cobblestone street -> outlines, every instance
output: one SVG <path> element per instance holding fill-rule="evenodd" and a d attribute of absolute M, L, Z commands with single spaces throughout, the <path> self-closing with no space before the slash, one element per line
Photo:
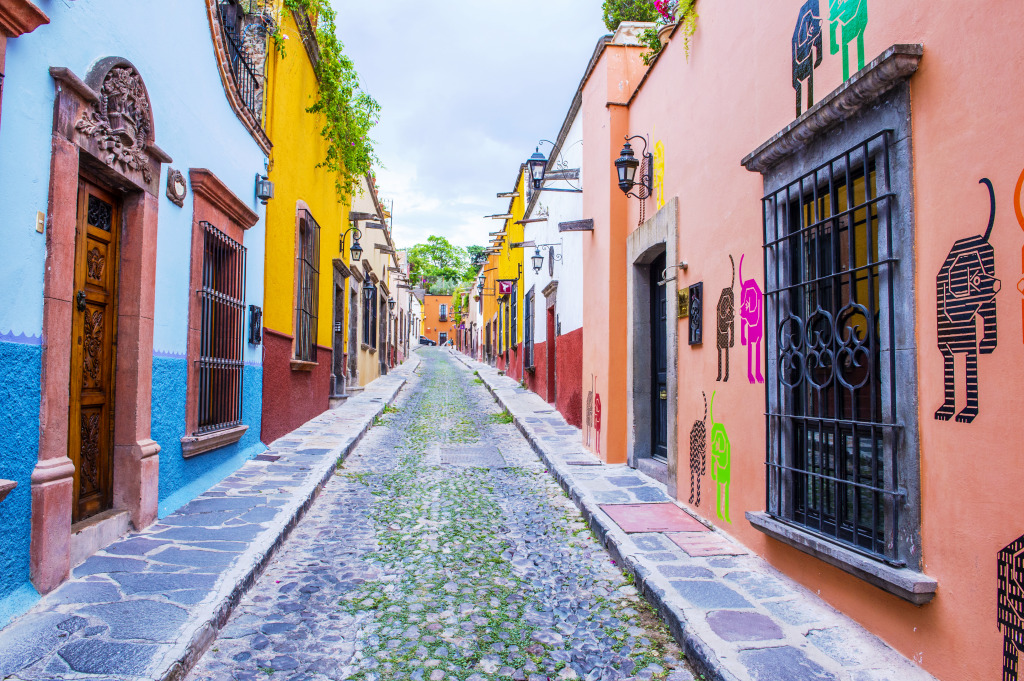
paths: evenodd
<path fill-rule="evenodd" d="M 442 350 L 427 349 L 419 369 L 326 486 L 317 501 L 246 596 L 189 678 L 194 680 L 247 679 L 473 679 L 667 679 L 680 681 L 692 679 L 669 632 L 593 537 L 578 512 L 483 386 L 481 381 Z"/>

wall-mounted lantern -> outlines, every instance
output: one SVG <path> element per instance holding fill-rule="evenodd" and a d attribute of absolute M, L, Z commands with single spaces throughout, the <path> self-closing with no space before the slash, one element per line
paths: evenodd
<path fill-rule="evenodd" d="M 353 236 L 350 248 L 351 262 L 360 262 L 363 253 L 363 249 L 359 243 L 359 239 L 363 236 L 354 222 L 349 229 L 342 233 L 339 246 L 339 252 L 344 252 L 345 237 L 351 232 Z"/>
<path fill-rule="evenodd" d="M 388 301 L 389 309 L 393 311 L 395 307 L 396 303 L 395 299 L 391 296 Z"/>
<path fill-rule="evenodd" d="M 540 247 L 536 247 L 534 255 L 531 258 L 532 264 L 535 274 L 539 274 L 544 262 L 544 258 L 540 251 Z"/>
<path fill-rule="evenodd" d="M 539 143 L 533 155 L 528 159 L 527 163 L 532 180 L 533 188 L 537 190 L 541 189 L 547 165 L 547 160 L 544 155 L 539 152 Z"/>
<path fill-rule="evenodd" d="M 643 200 L 647 198 L 652 194 L 653 184 L 652 172 L 653 160 L 653 155 L 647 151 L 648 146 L 646 138 L 638 135 L 625 138 L 626 142 L 614 164 L 617 171 L 619 188 L 627 195 Z M 634 156 L 632 148 L 629 142 L 635 139 L 640 139 L 644 145 L 641 156 L 646 165 L 641 171 L 639 180 L 635 180 L 637 171 L 642 162 Z M 639 186 L 636 194 L 631 193 L 632 188 Z"/>
<path fill-rule="evenodd" d="M 367 278 L 362 289 L 363 290 L 363 294 L 367 302 L 371 301 L 375 292 L 375 288 L 369 278 Z"/>
<path fill-rule="evenodd" d="M 274 183 L 270 181 L 268 177 L 257 173 L 255 190 L 256 198 L 260 200 L 262 204 L 266 205 L 270 199 L 274 198 Z"/>
<path fill-rule="evenodd" d="M 526 162 L 530 173 L 533 191 L 582 193 L 582 188 L 573 187 L 570 181 L 570 188 L 549 188 L 543 187 L 548 161 L 539 150 L 539 143 L 546 143 L 555 148 L 556 144 L 543 138 L 538 143 L 534 153 Z M 567 182 L 569 178 L 565 176 L 567 163 L 559 157 L 556 167 L 559 177 L 555 178 Z M 578 178 L 578 170 L 575 171 Z"/>

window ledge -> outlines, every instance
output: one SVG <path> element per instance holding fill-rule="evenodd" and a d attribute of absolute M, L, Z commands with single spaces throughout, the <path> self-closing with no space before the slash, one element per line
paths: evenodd
<path fill-rule="evenodd" d="M 240 425 L 208 433 L 182 437 L 181 442 L 182 454 L 184 458 L 190 458 L 234 443 L 240 440 L 248 429 L 248 425 Z"/>
<path fill-rule="evenodd" d="M 314 368 L 318 366 L 318 362 L 300 360 L 294 358 L 290 360 L 290 367 L 292 371 L 300 371 L 311 372 Z"/>
<path fill-rule="evenodd" d="M 375 354 L 376 352 L 376 348 L 374 348 L 365 343 L 361 343 L 360 345 L 361 349 L 370 352 L 371 354 Z"/>
<path fill-rule="evenodd" d="M 754 528 L 783 543 L 804 552 L 916 605 L 923 605 L 934 597 L 938 584 L 936 580 L 922 573 L 906 568 L 896 568 L 874 560 L 775 519 L 765 512 L 746 512 L 746 517 Z"/>
<path fill-rule="evenodd" d="M 11 491 L 16 488 L 18 483 L 16 481 L 8 480 L 0 480 L 0 502 L 2 502 Z"/>
<path fill-rule="evenodd" d="M 923 46 L 919 44 L 897 44 L 892 46 L 835 90 L 810 108 L 792 123 L 763 144 L 740 162 L 750 171 L 764 173 L 787 157 L 804 148 L 807 141 L 850 118 L 859 110 L 874 103 L 882 95 L 903 80 L 908 78 L 917 70 L 923 54 Z"/>

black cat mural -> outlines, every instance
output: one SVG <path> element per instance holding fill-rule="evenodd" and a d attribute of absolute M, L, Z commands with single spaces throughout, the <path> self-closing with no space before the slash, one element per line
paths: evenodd
<path fill-rule="evenodd" d="M 792 66 L 793 74 L 793 83 L 796 93 L 796 117 L 800 116 L 802 108 L 802 81 L 807 80 L 807 107 L 809 108 L 814 104 L 813 83 L 813 70 L 820 65 L 822 60 L 823 40 L 819 4 L 819 0 L 807 0 L 800 11 L 794 32 L 792 44 L 793 60 Z"/>
<path fill-rule="evenodd" d="M 728 381 L 729 373 L 729 348 L 733 347 L 735 342 L 735 301 L 734 296 L 735 272 L 735 262 L 730 253 L 729 257 L 732 268 L 732 277 L 730 286 L 722 291 L 718 302 L 717 315 L 717 329 L 718 371 L 717 381 Z M 724 378 L 723 375 L 723 354 L 724 356 Z"/>
<path fill-rule="evenodd" d="M 938 345 L 944 359 L 944 404 L 934 413 L 937 420 L 949 420 L 955 412 L 955 384 L 954 353 L 966 354 L 966 405 L 956 416 L 956 422 L 971 423 L 978 414 L 978 354 L 991 354 L 997 346 L 996 296 L 1001 286 L 1000 280 L 995 277 L 994 250 L 989 241 L 995 218 L 995 193 L 991 182 L 987 177 L 979 181 L 987 185 L 990 196 L 990 219 L 985 234 L 957 240 L 937 275 Z M 983 334 L 979 343 L 977 329 L 979 316 L 983 324 Z"/>
<path fill-rule="evenodd" d="M 1018 681 L 1018 657 L 1020 652 L 1024 650 L 1024 535 L 1000 551 L 998 559 L 997 625 L 1004 635 L 1002 681 Z"/>
<path fill-rule="evenodd" d="M 706 474 L 706 439 L 707 401 L 706 394 L 702 392 L 704 399 L 704 416 L 702 420 L 695 421 L 690 433 L 690 479 L 691 485 L 689 503 L 700 506 L 700 478 Z"/>

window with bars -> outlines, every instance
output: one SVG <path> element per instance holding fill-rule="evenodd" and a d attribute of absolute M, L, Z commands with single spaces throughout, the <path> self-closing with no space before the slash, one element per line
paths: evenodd
<path fill-rule="evenodd" d="M 377 288 L 371 285 L 372 289 L 368 296 L 364 291 L 363 298 L 363 342 L 371 348 L 377 348 Z"/>
<path fill-rule="evenodd" d="M 296 253 L 298 278 L 296 298 L 295 333 L 295 359 L 303 361 L 315 362 L 317 358 L 317 344 L 319 276 L 318 270 L 319 255 L 320 227 L 308 211 L 302 208 L 298 215 L 299 225 Z"/>
<path fill-rule="evenodd" d="M 201 287 L 198 292 L 201 312 L 200 343 L 198 365 L 197 433 L 207 433 L 241 424 L 243 366 L 243 351 L 245 340 L 245 295 L 246 248 L 206 221 L 200 223 L 203 230 L 204 246 Z"/>
<path fill-rule="evenodd" d="M 524 311 L 524 367 L 533 369 L 535 365 L 534 354 L 534 327 L 535 305 L 534 290 L 532 287 L 525 298 Z"/>
<path fill-rule="evenodd" d="M 896 566 L 903 566 L 897 542 L 903 493 L 898 482 L 900 427 L 897 411 L 896 348 L 897 326 L 914 323 L 896 316 L 895 298 L 912 293 L 901 289 L 895 269 L 893 219 L 896 196 L 890 188 L 892 131 L 884 130 L 764 197 L 765 331 L 768 352 L 767 411 L 767 506 L 770 515 L 848 548 Z"/>
<path fill-rule="evenodd" d="M 510 347 L 515 348 L 518 338 L 518 283 L 514 283 L 512 289 L 510 300 Z"/>

